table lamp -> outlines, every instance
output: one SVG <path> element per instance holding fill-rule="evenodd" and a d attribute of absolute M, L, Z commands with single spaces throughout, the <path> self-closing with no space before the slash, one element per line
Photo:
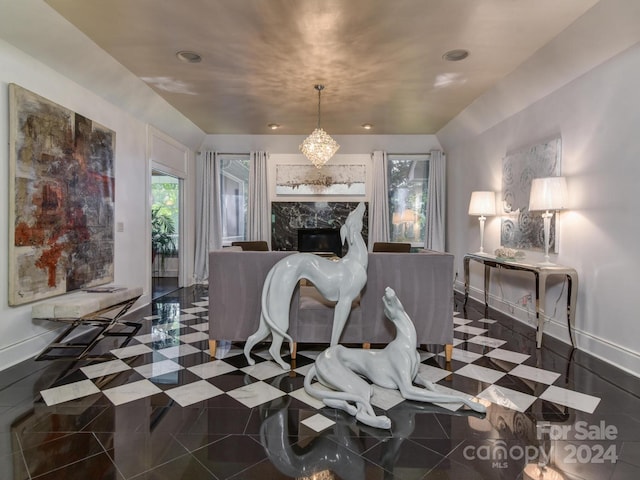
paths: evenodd
<path fill-rule="evenodd" d="M 542 215 L 543 220 L 545 260 L 542 264 L 552 265 L 549 259 L 549 252 L 550 230 L 551 219 L 556 211 L 564 209 L 567 204 L 568 195 L 566 181 L 565 177 L 547 177 L 533 179 L 531 186 L 529 205 L 529 211 L 545 211 Z"/>
<path fill-rule="evenodd" d="M 479 216 L 480 232 L 480 249 L 478 253 L 484 253 L 483 244 L 485 219 L 487 215 L 496 215 L 495 200 L 495 192 L 491 191 L 474 191 L 471 196 L 468 214 L 471 215 L 475 215 Z"/>

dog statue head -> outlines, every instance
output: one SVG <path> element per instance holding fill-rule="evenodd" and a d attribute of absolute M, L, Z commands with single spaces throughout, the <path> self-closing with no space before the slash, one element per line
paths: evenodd
<path fill-rule="evenodd" d="M 356 208 L 349 214 L 345 222 L 340 229 L 340 232 L 342 244 L 344 244 L 345 240 L 348 240 L 349 245 L 353 244 L 356 235 L 361 233 L 363 226 L 363 217 L 365 210 L 365 204 L 361 201 Z"/>

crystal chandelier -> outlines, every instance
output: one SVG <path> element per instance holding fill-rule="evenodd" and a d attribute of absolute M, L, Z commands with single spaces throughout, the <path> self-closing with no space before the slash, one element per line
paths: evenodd
<path fill-rule="evenodd" d="M 318 122 L 317 127 L 304 141 L 299 147 L 303 154 L 319 169 L 334 155 L 339 148 L 339 146 L 335 140 L 320 127 L 320 104 L 321 92 L 325 87 L 322 85 L 315 85 L 314 87 L 318 92 Z"/>

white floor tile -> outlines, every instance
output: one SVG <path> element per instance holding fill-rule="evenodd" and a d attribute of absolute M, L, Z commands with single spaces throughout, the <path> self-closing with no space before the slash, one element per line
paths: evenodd
<path fill-rule="evenodd" d="M 141 380 L 139 381 L 123 385 L 109 389 L 103 390 L 104 395 L 115 405 L 119 405 L 143 398 L 145 398 L 162 392 L 161 389 L 148 380 Z"/>
<path fill-rule="evenodd" d="M 237 370 L 237 368 L 221 360 L 216 360 L 193 366 L 186 369 L 204 379 L 212 378 L 221 375 Z"/>
<path fill-rule="evenodd" d="M 191 345 L 187 344 L 183 344 L 176 346 L 170 347 L 157 350 L 157 352 L 168 358 L 177 358 L 183 356 L 201 352 L 201 350 Z"/>
<path fill-rule="evenodd" d="M 528 359 L 530 355 L 523 354 L 516 352 L 497 348 L 485 354 L 488 357 L 513 363 L 521 363 Z"/>
<path fill-rule="evenodd" d="M 317 432 L 320 432 L 334 425 L 335 422 L 320 414 L 316 414 L 300 422 L 309 428 Z"/>
<path fill-rule="evenodd" d="M 488 324 L 492 324 L 497 323 L 497 321 L 492 319 L 484 318 L 477 320 L 478 322 Z"/>
<path fill-rule="evenodd" d="M 382 388 L 374 384 L 373 389 L 373 394 L 371 398 L 371 404 L 385 410 L 391 409 L 393 407 L 404 401 L 404 399 L 398 390 L 393 390 Z"/>
<path fill-rule="evenodd" d="M 472 322 L 473 321 L 461 318 L 454 318 L 453 321 L 454 324 L 457 325 L 461 326 L 466 325 Z"/>
<path fill-rule="evenodd" d="M 573 391 L 555 386 L 551 385 L 540 397 L 541 399 L 579 410 L 590 414 L 594 412 L 601 399 L 593 396 Z"/>
<path fill-rule="evenodd" d="M 467 363 L 471 363 L 482 357 L 482 355 L 477 353 L 464 350 L 456 348 L 453 348 L 452 353 L 452 359 L 454 360 L 461 361 Z M 443 357 L 445 356 L 445 352 L 438 353 L 438 355 Z"/>
<path fill-rule="evenodd" d="M 436 383 L 433 387 L 434 387 L 435 392 L 471 400 L 475 398 L 471 395 L 467 394 Z M 434 402 L 434 404 L 450 411 L 456 411 L 465 405 L 461 402 L 454 400 L 450 402 Z"/>
<path fill-rule="evenodd" d="M 455 371 L 455 374 L 465 376 L 486 383 L 494 383 L 505 375 L 505 372 L 503 372 L 480 366 L 471 364 L 467 364 L 460 369 Z"/>
<path fill-rule="evenodd" d="M 178 337 L 181 342 L 186 343 L 193 343 L 201 341 L 209 341 L 209 335 L 203 332 L 192 332 L 194 333 L 183 334 Z"/>
<path fill-rule="evenodd" d="M 204 332 L 209 330 L 209 323 L 207 322 L 203 322 L 205 323 L 202 323 L 190 325 L 190 329 L 191 327 L 192 329 Z"/>
<path fill-rule="evenodd" d="M 260 381 L 236 389 L 228 392 L 227 394 L 247 407 L 252 408 L 285 395 L 285 392 L 271 386 L 261 381 Z"/>
<path fill-rule="evenodd" d="M 209 399 L 224 393 L 223 391 L 211 384 L 205 380 L 201 380 L 196 382 L 181 386 L 165 391 L 165 393 L 183 407 L 202 401 Z"/>
<path fill-rule="evenodd" d="M 424 362 L 423 361 L 433 357 L 435 356 L 435 354 L 430 352 L 426 352 L 419 350 L 418 351 L 420 358 L 420 362 Z"/>
<path fill-rule="evenodd" d="M 165 340 L 167 338 L 165 338 L 157 333 L 149 333 L 151 334 L 146 334 L 135 336 L 134 339 L 139 342 L 143 344 L 152 343 L 152 342 Z"/>
<path fill-rule="evenodd" d="M 191 314 L 200 313 L 208 311 L 208 309 L 201 306 L 195 306 L 197 307 L 193 307 L 182 309 L 180 310 L 184 313 Z"/>
<path fill-rule="evenodd" d="M 536 397 L 510 389 L 500 386 L 492 385 L 478 395 L 478 397 L 490 401 L 490 402 L 516 411 L 523 412 L 527 410 L 533 403 L 536 399 Z"/>
<path fill-rule="evenodd" d="M 453 338 L 453 340 L 452 344 L 454 347 L 461 344 L 465 342 L 466 341 L 461 339 L 455 338 Z"/>
<path fill-rule="evenodd" d="M 151 348 L 143 344 L 129 346 L 122 348 L 116 349 L 109 351 L 118 358 L 128 358 L 134 356 L 141 355 L 152 352 L 154 351 Z"/>
<path fill-rule="evenodd" d="M 509 372 L 510 375 L 514 375 L 523 378 L 537 382 L 546 384 L 551 385 L 561 374 L 554 372 L 533 367 L 526 365 L 518 365 Z"/>
<path fill-rule="evenodd" d="M 506 341 L 488 337 L 482 336 L 475 336 L 466 341 L 468 342 L 481 345 L 486 346 L 493 348 L 497 348 L 505 344 Z"/>
<path fill-rule="evenodd" d="M 468 325 L 465 325 L 454 328 L 454 331 L 474 335 L 480 335 L 487 332 L 489 330 L 481 328 L 469 326 Z"/>
<path fill-rule="evenodd" d="M 309 373 L 308 372 L 314 364 L 310 364 L 294 369 L 295 372 L 301 375 L 305 376 Z"/>
<path fill-rule="evenodd" d="M 243 355 L 243 350 L 235 347 L 228 342 L 224 342 L 218 341 L 217 343 L 215 359 L 222 359 L 229 358 L 240 355 Z"/>
<path fill-rule="evenodd" d="M 184 314 L 181 314 L 179 317 L 179 321 L 184 321 L 191 320 L 199 318 L 198 316 L 188 313 Z"/>
<path fill-rule="evenodd" d="M 81 398 L 92 394 L 99 393 L 100 389 L 90 380 L 83 380 L 81 381 L 72 383 L 44 390 L 40 392 L 46 404 L 50 406 Z"/>
<path fill-rule="evenodd" d="M 146 316 L 142 318 L 145 320 L 153 320 L 158 319 L 161 317 L 158 315 L 152 315 L 150 316 Z"/>
<path fill-rule="evenodd" d="M 208 299 L 205 300 L 196 302 L 193 302 L 194 307 L 195 306 L 202 307 L 206 307 L 210 304 L 209 303 Z M 206 308 L 205 310 L 207 310 Z"/>
<path fill-rule="evenodd" d="M 241 369 L 244 372 L 259 380 L 263 380 L 277 376 L 286 373 L 279 365 L 272 361 L 268 361 L 266 362 L 262 362 L 252 366 L 248 366 Z"/>
<path fill-rule="evenodd" d="M 176 363 L 171 360 L 165 360 L 163 361 L 159 361 L 148 364 L 142 365 L 134 368 L 135 371 L 146 378 L 154 377 L 181 370 L 183 367 Z"/>
<path fill-rule="evenodd" d="M 453 373 L 445 369 L 435 367 L 428 365 L 420 364 L 417 375 L 418 376 L 425 381 L 429 381 L 434 383 L 439 381 L 447 377 Z"/>
<path fill-rule="evenodd" d="M 95 378 L 132 369 L 131 367 L 120 359 L 104 362 L 86 366 L 79 369 L 89 378 Z"/>
<path fill-rule="evenodd" d="M 324 408 L 324 403 L 320 400 L 308 394 L 304 388 L 299 389 L 289 393 L 289 395 L 306 404 L 316 409 Z M 314 388 L 318 388 L 320 387 L 318 383 L 314 383 Z"/>

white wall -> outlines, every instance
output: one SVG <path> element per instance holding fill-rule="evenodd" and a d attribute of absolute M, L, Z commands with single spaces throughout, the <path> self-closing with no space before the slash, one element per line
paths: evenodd
<path fill-rule="evenodd" d="M 124 231 L 115 233 L 115 284 L 145 286 L 144 296 L 137 305 L 148 303 L 150 282 L 150 242 L 142 232 L 149 228 L 148 206 L 149 202 L 148 187 L 150 168 L 147 144 L 147 124 L 71 80 L 0 39 L 0 123 L 0 161 L 1 168 L 0 191 L 5 192 L 0 198 L 0 209 L 5 219 L 9 208 L 7 194 L 9 185 L 8 176 L 9 141 L 8 136 L 8 83 L 15 83 L 67 108 L 75 111 L 115 131 L 116 135 L 116 197 L 115 221 L 123 223 Z M 31 318 L 31 304 L 17 307 L 8 307 L 8 267 L 7 263 L 8 241 L 8 223 L 0 221 L 0 251 L 5 252 L 4 261 L 0 262 L 0 365 L 4 368 L 34 355 L 44 348 L 53 338 L 56 325 L 51 322 L 34 322 Z"/>
<path fill-rule="evenodd" d="M 640 217 L 637 212 L 640 175 L 640 137 L 637 132 L 640 121 L 640 43 L 630 48 L 550 93 L 487 129 L 469 128 L 474 106 L 438 133 L 448 160 L 448 250 L 456 255 L 456 268 L 459 273 L 457 288 L 462 289 L 462 257 L 466 252 L 476 251 L 479 245 L 478 219 L 466 215 L 471 191 L 488 189 L 500 192 L 502 159 L 507 151 L 558 134 L 562 136 L 562 174 L 567 177 L 571 208 L 561 214 L 560 252 L 550 260 L 577 268 L 579 279 L 576 325 L 578 347 L 640 376 L 640 325 L 635 298 L 640 268 L 640 254 L 637 247 L 640 234 Z M 492 305 L 525 321 L 533 320 L 532 312 L 514 306 L 515 301 L 533 290 L 532 280 L 526 274 L 516 275 L 505 272 L 491 285 Z M 547 296 L 546 311 L 554 315 L 544 332 L 568 340 L 564 310 L 565 295 L 555 305 L 562 285 L 555 281 Z M 488 219 L 485 234 L 485 251 L 491 252 L 500 245 L 500 217 Z M 510 98 L 493 92 L 480 100 L 483 109 L 509 111 Z M 472 293 L 478 297 L 482 286 L 481 266 L 472 264 Z M 499 88 L 516 92 L 523 76 L 515 74 Z M 527 260 L 540 261 L 543 255 L 527 251 Z M 531 75 L 526 82 L 536 82 L 535 71 L 528 69 Z"/>

